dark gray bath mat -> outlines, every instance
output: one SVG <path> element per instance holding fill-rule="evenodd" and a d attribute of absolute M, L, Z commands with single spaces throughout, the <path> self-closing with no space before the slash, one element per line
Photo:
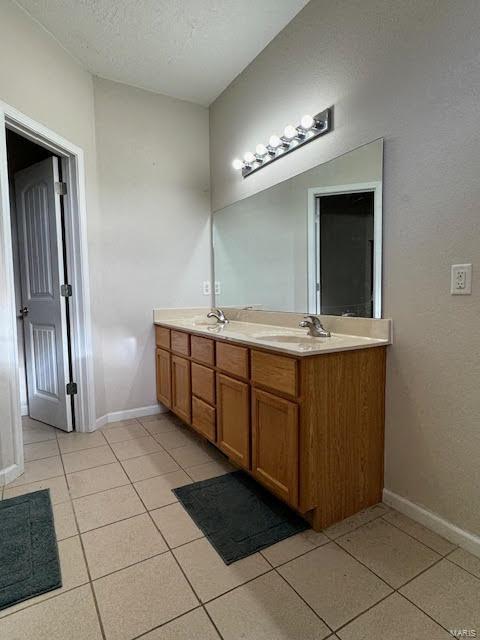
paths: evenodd
<path fill-rule="evenodd" d="M 174 493 L 197 525 L 201 529 L 227 565 L 306 529 L 310 527 L 301 517 L 259 485 L 249 476 L 240 470 L 228 474 L 173 489 Z"/>
<path fill-rule="evenodd" d="M 0 501 L 0 610 L 43 593 L 59 588 L 62 584 L 56 537 L 49 491 L 43 490 Z"/>

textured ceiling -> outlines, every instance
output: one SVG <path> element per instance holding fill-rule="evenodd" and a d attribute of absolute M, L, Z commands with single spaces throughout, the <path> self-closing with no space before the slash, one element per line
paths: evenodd
<path fill-rule="evenodd" d="M 16 0 L 18 4 L 43 25 L 89 71 L 99 76 L 205 105 L 209 105 L 306 4 L 308 0 Z"/>

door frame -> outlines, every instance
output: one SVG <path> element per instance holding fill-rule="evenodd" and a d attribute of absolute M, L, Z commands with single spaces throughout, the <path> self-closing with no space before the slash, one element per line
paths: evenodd
<path fill-rule="evenodd" d="M 87 221 L 84 153 L 82 149 L 9 105 L 0 101 L 0 299 L 4 299 L 7 313 L 0 323 L 3 344 L 7 346 L 1 365 L 8 375 L 10 402 L 10 434 L 0 434 L 0 443 L 4 438 L 13 441 L 14 464 L 0 472 L 0 484 L 10 481 L 23 472 L 23 441 L 21 421 L 15 298 L 12 247 L 6 136 L 7 128 L 60 156 L 63 180 L 67 185 L 67 194 L 64 199 L 65 227 L 65 240 L 67 252 L 67 267 L 74 294 L 70 300 L 71 342 L 73 374 L 80 392 L 75 397 L 76 431 L 85 432 L 94 430 L 96 420 L 94 387 L 94 377 L 87 230 Z"/>
<path fill-rule="evenodd" d="M 309 313 L 319 314 L 321 307 L 321 292 L 314 287 L 320 282 L 320 248 L 317 244 L 317 197 L 324 195 L 338 195 L 362 192 L 374 192 L 374 231 L 373 288 L 374 295 L 373 306 L 373 318 L 382 318 L 382 215 L 382 182 L 376 182 L 354 183 L 350 184 L 308 188 L 307 226 L 307 296 Z"/>

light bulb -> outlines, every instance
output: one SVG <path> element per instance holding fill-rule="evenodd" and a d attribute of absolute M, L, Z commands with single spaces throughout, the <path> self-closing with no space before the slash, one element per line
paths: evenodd
<path fill-rule="evenodd" d="M 291 125 L 287 125 L 284 130 L 284 137 L 288 139 L 289 140 L 291 140 L 296 137 L 298 133 L 296 128 Z"/>
<path fill-rule="evenodd" d="M 240 170 L 243 166 L 243 161 L 237 158 L 233 160 L 232 165 L 233 169 L 238 170 Z"/>
<path fill-rule="evenodd" d="M 253 153 L 250 152 L 246 152 L 244 155 L 244 161 L 248 164 L 250 164 L 254 162 L 255 161 L 255 157 Z"/>
<path fill-rule="evenodd" d="M 315 124 L 314 118 L 310 115 L 304 115 L 301 120 L 301 126 L 303 129 L 308 130 L 312 128 Z"/>
<path fill-rule="evenodd" d="M 265 145 L 263 144 L 258 144 L 256 147 L 256 154 L 261 157 L 267 155 L 268 151 Z"/>
<path fill-rule="evenodd" d="M 277 147 L 281 146 L 282 142 L 280 138 L 276 135 L 272 135 L 269 140 L 269 145 L 273 148 L 277 148 Z"/>

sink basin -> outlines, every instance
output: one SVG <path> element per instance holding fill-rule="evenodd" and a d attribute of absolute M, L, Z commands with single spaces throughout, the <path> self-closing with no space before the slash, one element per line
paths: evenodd
<path fill-rule="evenodd" d="M 312 345 L 325 343 L 326 342 L 331 342 L 333 338 L 326 338 L 305 336 L 287 335 L 258 335 L 253 337 L 256 339 L 268 342 L 274 342 L 292 344 Z"/>

